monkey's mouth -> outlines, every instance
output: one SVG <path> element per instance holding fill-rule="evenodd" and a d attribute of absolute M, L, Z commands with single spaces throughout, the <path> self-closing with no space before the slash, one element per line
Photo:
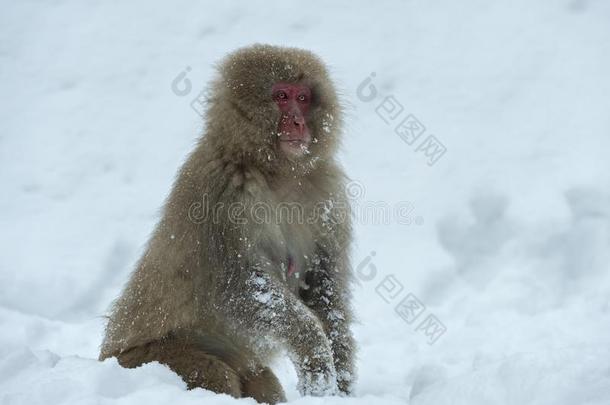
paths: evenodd
<path fill-rule="evenodd" d="M 283 152 L 293 156 L 295 155 L 300 156 L 309 153 L 308 147 L 310 142 L 306 139 L 301 138 L 299 139 L 289 138 L 280 139 L 280 148 Z"/>
<path fill-rule="evenodd" d="M 288 143 L 294 145 L 308 144 L 308 142 L 306 140 L 302 139 L 280 139 L 280 142 L 283 142 Z"/>

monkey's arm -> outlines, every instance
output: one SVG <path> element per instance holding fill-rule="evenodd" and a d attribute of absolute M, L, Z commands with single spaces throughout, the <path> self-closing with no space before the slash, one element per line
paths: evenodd
<path fill-rule="evenodd" d="M 279 345 L 286 347 L 297 368 L 299 379 L 299 391 L 304 395 L 327 395 L 336 393 L 336 374 L 333 362 L 332 349 L 319 320 L 309 309 L 280 283 L 275 281 L 263 270 L 241 269 L 238 274 L 233 275 L 240 285 L 231 286 L 220 295 L 221 305 L 228 319 L 234 320 L 235 330 L 254 340 L 254 344 Z"/>
<path fill-rule="evenodd" d="M 233 211 L 232 220 L 211 224 L 209 238 L 213 260 L 218 260 L 211 265 L 216 269 L 214 303 L 216 307 L 233 326 L 234 332 L 252 341 L 256 350 L 256 345 L 274 349 L 281 347 L 286 349 L 294 362 L 299 376 L 299 391 L 305 395 L 329 395 L 337 392 L 336 377 L 331 346 L 318 317 L 291 292 L 287 288 L 283 281 L 276 278 L 278 263 L 274 262 L 266 247 L 270 246 L 276 235 L 272 226 L 250 217 L 252 203 L 256 198 L 232 194 L 231 201 L 240 201 L 244 209 L 237 215 Z"/>
<path fill-rule="evenodd" d="M 323 220 L 320 234 L 316 238 L 317 242 L 315 254 L 306 275 L 306 282 L 308 289 L 301 291 L 302 298 L 318 317 L 323 324 L 326 333 L 331 343 L 337 376 L 338 386 L 342 393 L 350 394 L 355 380 L 354 356 L 355 346 L 350 327 L 352 319 L 350 286 L 351 280 L 351 270 L 349 262 L 349 250 L 351 242 L 351 213 L 347 197 L 340 191 L 336 191 L 330 210 L 324 209 L 325 216 L 319 215 Z M 344 190 L 346 187 L 338 187 L 339 190 Z"/>
<path fill-rule="evenodd" d="M 350 293 L 348 288 L 349 278 L 349 268 L 347 254 L 328 250 L 321 246 L 318 251 L 311 269 L 307 274 L 306 279 L 309 288 L 302 293 L 306 303 L 318 316 L 331 343 L 335 367 L 337 372 L 337 382 L 339 390 L 346 394 L 351 394 L 352 385 L 355 380 L 354 355 L 355 344 L 350 328 L 352 317 L 350 305 Z"/>

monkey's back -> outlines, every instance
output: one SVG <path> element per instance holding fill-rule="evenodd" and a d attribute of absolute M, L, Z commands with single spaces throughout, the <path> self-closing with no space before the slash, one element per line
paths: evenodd
<path fill-rule="evenodd" d="M 102 344 L 100 359 L 115 356 L 132 347 L 161 338 L 172 332 L 191 329 L 203 319 L 207 324 L 214 325 L 213 312 L 204 310 L 206 297 L 196 293 L 197 287 L 206 282 L 206 266 L 202 265 L 203 251 L 206 247 L 201 234 L 201 226 L 196 219 L 189 219 L 189 209 L 194 203 L 198 202 L 210 187 L 208 183 L 219 163 L 210 158 L 200 145 L 190 157 L 181 169 L 170 194 L 164 206 L 162 218 L 155 228 L 143 254 L 123 291 L 112 307 L 106 330 L 106 335 Z"/>

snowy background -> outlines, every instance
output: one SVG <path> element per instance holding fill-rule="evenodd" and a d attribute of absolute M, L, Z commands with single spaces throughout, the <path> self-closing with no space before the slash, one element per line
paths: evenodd
<path fill-rule="evenodd" d="M 190 105 L 213 75 L 213 63 L 237 47 L 257 42 L 303 47 L 318 53 L 330 66 L 347 108 L 347 124 L 341 159 L 352 179 L 358 204 L 375 203 L 412 207 L 407 221 L 392 214 L 389 221 L 358 220 L 353 260 L 361 281 L 355 292 L 359 377 L 355 398 L 298 398 L 295 373 L 287 361 L 275 367 L 292 404 L 610 404 L 610 3 L 602 0 L 512 1 L 448 1 L 302 2 L 280 1 L 218 2 L 176 1 L 159 8 L 146 1 L 122 2 L 2 1 L 0 17 L 0 364 L 0 404 L 253 404 L 202 390 L 187 391 L 179 377 L 157 363 L 126 371 L 113 360 L 97 362 L 107 307 L 119 293 L 152 230 L 176 172 L 202 131 L 202 120 Z M 410 146 L 393 130 L 410 113 L 426 127 L 425 133 Z M 418 318 L 408 324 L 394 309 L 407 296 L 426 306 Z M 418 146 L 432 134 L 447 150 L 434 165 Z M 377 96 L 369 102 L 358 95 L 357 88 L 372 73 Z M 393 122 L 378 108 L 388 96 L 404 109 Z M 446 332 L 429 334 L 424 320 L 441 322 Z M 174 90 L 171 82 L 184 73 Z"/>

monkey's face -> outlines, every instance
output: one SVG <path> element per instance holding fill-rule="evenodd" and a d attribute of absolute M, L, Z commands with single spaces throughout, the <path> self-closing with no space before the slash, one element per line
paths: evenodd
<path fill-rule="evenodd" d="M 321 162 L 332 158 L 337 146 L 341 123 L 341 108 L 333 85 L 329 78 L 325 67 L 317 57 L 308 51 L 264 45 L 256 45 L 231 53 L 219 67 L 220 74 L 212 87 L 212 95 L 208 114 L 209 135 L 213 140 L 217 149 L 226 155 L 235 156 L 266 171 L 281 172 L 291 175 L 307 174 Z"/>
<path fill-rule="evenodd" d="M 309 117 L 308 113 L 311 105 L 311 90 L 307 85 L 284 83 L 279 82 L 272 86 L 272 98 L 279 110 L 280 116 L 277 132 L 278 140 L 278 147 L 280 151 L 289 157 L 299 157 L 309 153 L 309 147 L 312 139 L 309 131 L 308 122 Z"/>

